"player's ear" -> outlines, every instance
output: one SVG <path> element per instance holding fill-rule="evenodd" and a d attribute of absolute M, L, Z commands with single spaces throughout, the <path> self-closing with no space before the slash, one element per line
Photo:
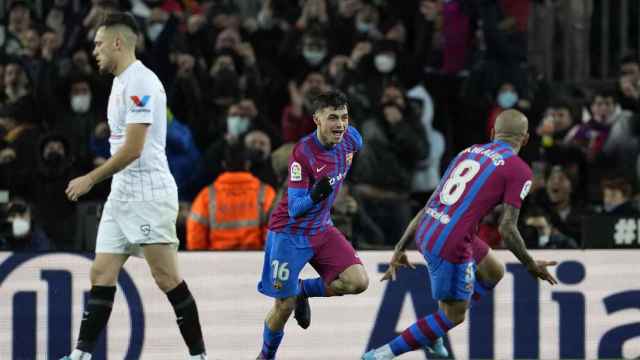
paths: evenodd
<path fill-rule="evenodd" d="M 317 111 L 312 115 L 314 123 L 318 126 L 320 126 L 320 121 L 319 116 Z"/>
<path fill-rule="evenodd" d="M 524 136 L 521 147 L 522 148 L 528 143 L 529 139 L 529 135 L 527 132 Z"/>

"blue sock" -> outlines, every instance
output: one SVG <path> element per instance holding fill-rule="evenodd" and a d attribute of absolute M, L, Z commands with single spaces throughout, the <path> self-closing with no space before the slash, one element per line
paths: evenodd
<path fill-rule="evenodd" d="M 473 306 L 473 304 L 479 301 L 483 296 L 492 291 L 495 286 L 495 284 L 491 284 L 487 283 L 481 281 L 476 278 L 475 282 L 474 283 L 474 291 L 472 295 L 472 300 L 469 306 Z"/>
<path fill-rule="evenodd" d="M 397 356 L 401 354 L 431 345 L 436 339 L 445 335 L 454 325 L 446 316 L 440 308 L 437 312 L 420 319 L 415 323 L 405 330 L 402 333 L 389 343 L 392 353 Z"/>
<path fill-rule="evenodd" d="M 265 321 L 263 333 L 263 344 L 261 352 L 262 357 L 266 359 L 275 359 L 275 355 L 282 339 L 284 335 L 284 331 L 283 330 L 275 332 L 271 330 Z"/>
<path fill-rule="evenodd" d="M 301 281 L 301 292 L 304 296 L 309 297 L 325 297 L 326 295 L 325 290 L 325 286 L 324 281 L 320 278 L 316 278 L 312 279 L 306 279 Z"/>

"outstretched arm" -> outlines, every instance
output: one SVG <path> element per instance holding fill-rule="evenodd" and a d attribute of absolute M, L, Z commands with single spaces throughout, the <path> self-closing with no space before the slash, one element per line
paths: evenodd
<path fill-rule="evenodd" d="M 401 238 L 398 242 L 395 247 L 396 252 L 404 251 L 410 239 L 414 238 L 416 231 L 421 219 L 424 214 L 424 208 L 422 208 L 414 217 L 406 228 L 404 233 Z"/>
<path fill-rule="evenodd" d="M 556 262 L 540 261 L 535 261 L 530 255 L 527 250 L 523 239 L 517 227 L 518 220 L 520 209 L 506 203 L 504 205 L 504 212 L 502 220 L 499 226 L 499 231 L 501 236 L 504 241 L 505 245 L 518 259 L 525 266 L 532 276 L 547 281 L 551 284 L 557 284 L 557 280 L 547 271 L 547 266 L 551 266 L 556 265 Z"/>

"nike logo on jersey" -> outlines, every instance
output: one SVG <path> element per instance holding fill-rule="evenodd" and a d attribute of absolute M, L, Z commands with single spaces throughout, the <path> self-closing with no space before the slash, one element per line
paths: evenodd
<path fill-rule="evenodd" d="M 317 173 L 321 172 L 327 165 L 325 165 L 321 167 L 316 169 Z"/>

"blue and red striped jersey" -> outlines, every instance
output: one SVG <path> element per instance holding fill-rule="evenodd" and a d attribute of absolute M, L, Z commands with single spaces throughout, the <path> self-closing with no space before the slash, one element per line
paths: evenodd
<path fill-rule="evenodd" d="M 486 144 L 474 145 L 461 152 L 450 164 L 434 193 L 425 206 L 425 212 L 417 229 L 415 236 L 418 248 L 421 252 L 434 254 L 454 263 L 464 262 L 472 257 L 470 245 L 477 230 L 478 224 L 485 215 L 497 205 L 504 203 L 520 208 L 522 202 L 528 193 L 531 186 L 532 173 L 529 167 L 513 150 L 508 143 L 500 141 L 495 141 Z"/>
<path fill-rule="evenodd" d="M 315 131 L 304 137 L 296 144 L 289 162 L 288 181 L 288 188 L 270 218 L 269 229 L 273 231 L 301 235 L 314 235 L 324 230 L 326 226 L 332 225 L 330 210 L 344 180 L 350 168 L 354 154 L 361 149 L 363 142 L 361 135 L 354 127 L 349 126 L 341 142 L 331 148 L 324 147 L 320 142 Z M 310 194 L 314 182 L 325 177 L 329 177 L 333 190 L 330 196 L 317 204 L 313 204 Z"/>

